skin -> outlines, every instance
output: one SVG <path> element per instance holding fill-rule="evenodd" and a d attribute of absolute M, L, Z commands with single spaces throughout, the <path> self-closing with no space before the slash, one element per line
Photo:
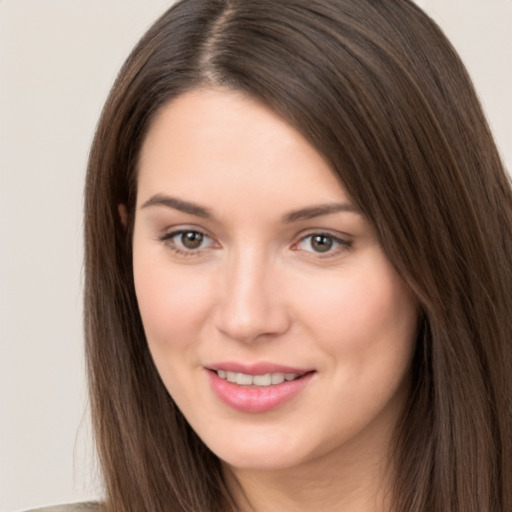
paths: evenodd
<path fill-rule="evenodd" d="M 141 151 L 133 244 L 136 293 L 149 347 L 164 384 L 195 431 L 223 463 L 227 481 L 243 510 L 271 511 L 322 510 L 370 511 L 385 510 L 391 470 L 390 457 L 391 437 L 404 401 L 416 331 L 417 305 L 411 293 L 382 250 L 372 225 L 359 211 L 322 157 L 303 137 L 272 112 L 242 94 L 227 90 L 199 89 L 185 94 L 163 107 L 153 122 Z M 222 360 L 245 363 L 270 362 L 315 371 L 305 388 L 287 402 L 267 413 L 240 412 L 222 402 L 212 389 L 207 367 Z M 322 205 L 341 205 L 341 209 L 313 216 L 289 214 Z M 197 249 L 185 247 L 180 230 L 202 237 Z M 182 211 L 183 203 L 170 201 L 170 197 L 202 208 Z M 315 234 L 324 235 L 322 249 L 313 243 Z"/>

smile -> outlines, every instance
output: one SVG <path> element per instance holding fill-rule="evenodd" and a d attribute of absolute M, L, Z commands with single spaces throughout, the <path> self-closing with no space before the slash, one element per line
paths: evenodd
<path fill-rule="evenodd" d="M 253 375 L 229 371 L 219 369 L 216 372 L 220 378 L 232 383 L 243 386 L 249 386 L 264 387 L 281 384 L 286 381 L 293 381 L 300 377 L 303 374 L 297 373 L 283 373 L 279 372 L 273 373 L 269 373 L 258 375 Z"/>
<path fill-rule="evenodd" d="M 313 379 L 317 371 L 312 370 L 303 370 L 279 365 L 269 364 L 244 365 L 233 363 L 222 363 L 213 367 L 206 368 L 211 388 L 215 395 L 226 405 L 235 410 L 246 413 L 264 413 L 280 407 L 293 399 L 305 389 Z"/>

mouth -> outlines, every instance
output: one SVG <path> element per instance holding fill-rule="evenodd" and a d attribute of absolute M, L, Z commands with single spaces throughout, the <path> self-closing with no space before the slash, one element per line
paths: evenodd
<path fill-rule="evenodd" d="M 265 387 L 282 384 L 284 382 L 290 382 L 298 379 L 310 372 L 298 373 L 292 372 L 288 373 L 280 372 L 268 373 L 256 375 L 219 369 L 217 370 L 210 370 L 216 373 L 218 377 L 228 382 L 236 384 L 240 386 L 255 387 Z"/>
<path fill-rule="evenodd" d="M 246 413 L 263 413 L 279 408 L 299 395 L 312 381 L 316 370 L 305 370 L 278 365 L 270 364 L 243 365 L 235 363 L 224 363 L 206 368 L 210 377 L 210 384 L 213 391 L 222 402 L 231 408 Z"/>

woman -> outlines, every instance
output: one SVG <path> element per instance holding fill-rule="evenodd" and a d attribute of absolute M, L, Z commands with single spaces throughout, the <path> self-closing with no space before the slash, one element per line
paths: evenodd
<path fill-rule="evenodd" d="M 85 235 L 86 257 L 85 324 L 94 427 L 107 491 L 105 511 L 182 511 L 311 510 L 501 512 L 512 510 L 512 378 L 510 372 L 512 325 L 509 313 L 512 302 L 512 203 L 509 183 L 470 81 L 457 55 L 433 22 L 409 1 L 337 0 L 186 0 L 178 2 L 149 30 L 127 60 L 107 101 L 91 152 L 86 189 Z"/>

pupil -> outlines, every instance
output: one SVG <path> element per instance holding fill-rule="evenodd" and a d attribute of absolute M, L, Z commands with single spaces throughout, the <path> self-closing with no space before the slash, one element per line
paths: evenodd
<path fill-rule="evenodd" d="M 314 250 L 318 252 L 327 252 L 332 248 L 333 242 L 332 238 L 322 235 L 317 235 L 312 238 L 311 244 Z"/>
<path fill-rule="evenodd" d="M 196 232 L 186 232 L 181 235 L 181 240 L 184 246 L 189 249 L 194 249 L 198 248 L 201 244 L 203 240 L 203 234 Z"/>

